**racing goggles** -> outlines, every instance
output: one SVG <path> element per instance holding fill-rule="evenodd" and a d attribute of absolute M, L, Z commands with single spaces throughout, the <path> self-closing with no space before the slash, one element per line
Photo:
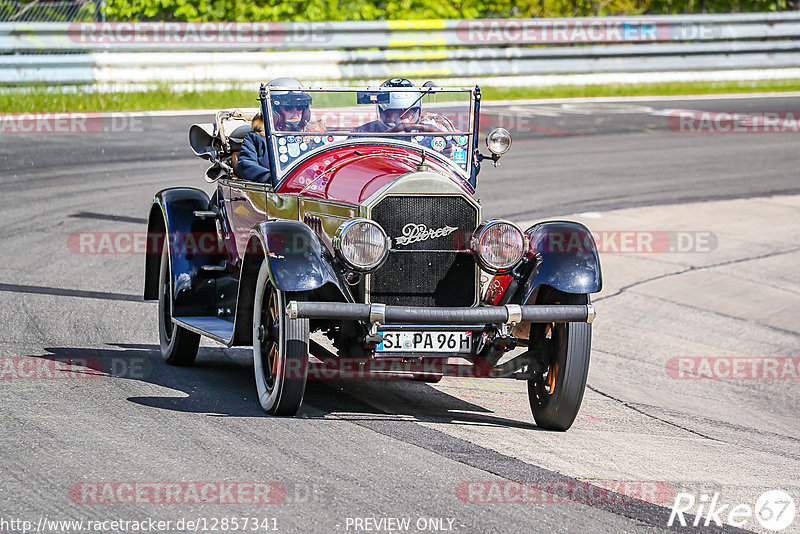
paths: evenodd
<path fill-rule="evenodd" d="M 312 99 L 310 95 L 304 92 L 291 92 L 287 93 L 272 95 L 273 108 L 284 110 L 296 110 L 303 111 L 308 110 L 312 102 Z"/>

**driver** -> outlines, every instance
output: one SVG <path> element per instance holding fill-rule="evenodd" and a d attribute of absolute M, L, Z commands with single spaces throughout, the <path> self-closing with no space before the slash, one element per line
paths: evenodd
<path fill-rule="evenodd" d="M 415 92 L 390 91 L 388 102 L 376 104 L 377 111 L 379 119 L 354 128 L 352 132 L 363 132 L 378 133 L 390 131 L 403 131 L 405 126 L 419 123 L 421 115 L 421 97 L 423 93 Z M 393 78 L 382 83 L 379 87 L 416 87 L 409 80 L 402 78 Z"/>
<path fill-rule="evenodd" d="M 389 98 L 388 102 L 377 103 L 376 107 L 379 119 L 354 128 L 352 132 L 386 133 L 395 132 L 410 132 L 417 131 L 421 134 L 428 134 L 419 136 L 393 136 L 388 138 L 401 141 L 411 142 L 442 153 L 450 158 L 454 147 L 453 140 L 442 140 L 439 146 L 434 145 L 433 140 L 439 132 L 453 131 L 452 125 L 446 117 L 433 113 L 423 113 L 421 102 L 426 92 L 397 90 L 388 92 Z M 393 78 L 382 83 L 380 87 L 403 88 L 416 86 L 406 78 Z M 428 82 L 422 87 L 434 87 L 433 82 Z"/>

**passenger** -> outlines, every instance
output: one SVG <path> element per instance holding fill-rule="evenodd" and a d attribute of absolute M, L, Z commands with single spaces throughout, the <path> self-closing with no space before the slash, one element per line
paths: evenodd
<path fill-rule="evenodd" d="M 311 121 L 311 111 L 312 97 L 304 91 L 288 90 L 284 91 L 271 91 L 270 96 L 272 100 L 271 105 L 273 112 L 273 121 L 276 131 L 317 132 L 325 131 L 324 124 L 320 121 Z M 303 88 L 302 83 L 295 79 L 281 78 L 267 84 L 274 87 Z"/>
<path fill-rule="evenodd" d="M 246 134 L 242 143 L 241 149 L 235 169 L 236 175 L 241 179 L 253 182 L 272 184 L 272 178 L 269 165 L 263 118 L 260 112 L 252 120 L 252 131 Z"/>
<path fill-rule="evenodd" d="M 281 91 L 279 92 L 271 92 L 270 96 L 272 100 L 271 105 L 273 112 L 273 121 L 276 131 L 303 131 L 307 125 L 310 118 L 310 111 L 311 97 L 308 93 L 300 91 Z"/>
<path fill-rule="evenodd" d="M 277 89 L 287 87 L 285 91 L 278 90 L 270 92 L 271 104 L 273 111 L 273 122 L 277 131 L 325 131 L 324 125 L 319 121 L 309 122 L 311 114 L 310 109 L 311 97 L 307 92 L 287 89 L 304 87 L 298 80 L 287 78 L 278 78 L 266 84 Z M 253 131 L 245 135 L 235 171 L 238 177 L 244 180 L 262 183 L 273 184 L 269 164 L 263 117 L 259 113 L 254 118 L 252 124 Z"/>

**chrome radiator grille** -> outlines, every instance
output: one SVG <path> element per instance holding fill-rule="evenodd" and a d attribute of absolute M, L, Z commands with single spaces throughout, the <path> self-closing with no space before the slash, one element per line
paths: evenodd
<path fill-rule="evenodd" d="M 392 251 L 383 266 L 369 277 L 369 301 L 391 305 L 424 306 L 470 306 L 476 303 L 478 277 L 477 266 L 471 254 L 465 251 L 468 240 L 477 226 L 478 209 L 463 197 L 437 195 L 433 196 L 390 196 L 383 199 L 371 209 L 371 217 L 385 229 L 392 242 Z"/>

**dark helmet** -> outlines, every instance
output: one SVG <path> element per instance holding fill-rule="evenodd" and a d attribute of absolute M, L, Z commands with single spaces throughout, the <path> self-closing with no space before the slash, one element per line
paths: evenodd
<path fill-rule="evenodd" d="M 407 116 L 412 117 L 413 122 L 418 122 L 421 113 L 420 92 L 409 92 L 393 91 L 389 93 L 389 102 L 376 104 L 377 110 L 380 120 L 385 124 L 391 127 L 396 126 L 393 120 L 387 118 L 386 110 L 408 110 Z M 380 87 L 415 87 L 414 84 L 407 79 L 401 78 L 393 78 L 382 83 Z"/>
<path fill-rule="evenodd" d="M 279 78 L 271 81 L 266 85 L 271 88 L 270 92 L 271 104 L 273 111 L 273 119 L 276 130 L 300 131 L 304 128 L 310 119 L 310 106 L 312 103 L 312 98 L 307 92 L 297 90 L 303 88 L 303 84 L 298 80 L 290 78 Z M 281 111 L 288 108 L 299 109 L 302 113 L 299 121 L 286 122 Z M 279 90 L 282 88 L 286 88 L 286 90 Z"/>

